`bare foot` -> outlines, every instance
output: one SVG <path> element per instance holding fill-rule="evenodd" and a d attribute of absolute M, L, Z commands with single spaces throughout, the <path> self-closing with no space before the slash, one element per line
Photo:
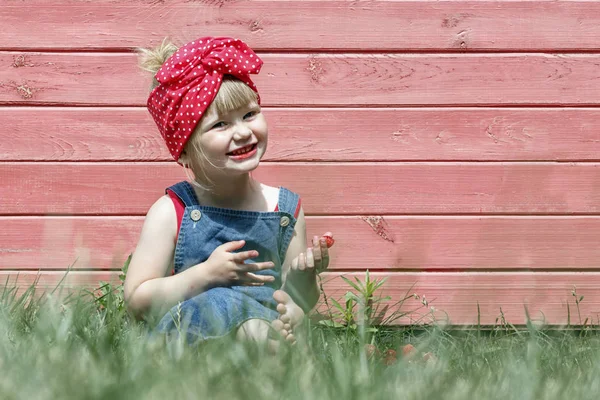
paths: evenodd
<path fill-rule="evenodd" d="M 280 341 L 272 339 L 270 333 L 273 324 L 269 324 L 267 321 L 260 319 L 249 319 L 242 324 L 238 329 L 236 336 L 237 339 L 243 341 L 257 343 L 261 344 L 266 342 L 268 351 L 275 355 L 278 352 Z M 281 322 L 281 326 L 283 327 L 283 321 L 275 320 Z M 281 332 L 281 328 L 276 331 Z"/>
<path fill-rule="evenodd" d="M 291 298 L 287 293 L 281 290 L 276 290 L 273 297 L 278 304 L 277 306 L 277 310 L 280 315 L 278 319 L 274 320 L 271 325 L 276 331 L 278 331 L 285 340 L 290 343 L 296 343 L 296 337 L 294 334 L 294 330 L 302 321 L 304 317 L 304 312 Z"/>

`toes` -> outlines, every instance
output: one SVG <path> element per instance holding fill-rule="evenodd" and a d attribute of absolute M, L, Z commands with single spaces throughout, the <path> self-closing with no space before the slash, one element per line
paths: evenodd
<path fill-rule="evenodd" d="M 278 303 L 281 304 L 283 304 L 289 302 L 291 299 L 289 295 L 285 292 L 282 290 L 276 290 L 273 295 L 274 300 Z"/>
<path fill-rule="evenodd" d="M 279 317 L 279 319 L 285 324 L 290 324 L 291 322 L 291 320 L 289 316 L 290 315 L 284 314 Z"/>
<path fill-rule="evenodd" d="M 286 324 L 282 321 L 279 319 L 275 319 L 277 320 L 272 321 L 271 325 L 272 329 L 276 331 L 283 339 L 287 339 L 290 333 L 290 329 L 286 329 Z"/>
<path fill-rule="evenodd" d="M 286 342 L 293 344 L 296 342 L 296 339 L 294 335 L 290 333 L 285 338 Z"/>
<path fill-rule="evenodd" d="M 288 332 L 292 331 L 296 325 L 300 323 L 304 316 L 304 312 L 294 303 L 289 294 L 281 290 L 277 290 L 273 295 L 274 300 L 278 303 L 276 309 L 279 314 L 279 318 L 284 324 L 283 328 Z"/>
<path fill-rule="evenodd" d="M 278 304 L 276 308 L 279 314 L 282 315 L 286 314 L 287 310 L 286 306 L 283 304 Z"/>
<path fill-rule="evenodd" d="M 279 319 L 275 319 L 277 320 L 272 321 L 271 326 L 275 331 L 280 332 L 284 330 L 285 329 L 285 325 L 284 322 Z"/>

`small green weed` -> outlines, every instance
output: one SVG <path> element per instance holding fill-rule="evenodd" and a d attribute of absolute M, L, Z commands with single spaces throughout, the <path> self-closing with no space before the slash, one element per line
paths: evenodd
<path fill-rule="evenodd" d="M 124 283 L 131 259 L 132 255 L 130 254 L 121 269 L 121 272 L 119 278 L 120 283 L 115 285 L 113 283 L 101 281 L 100 286 L 92 291 L 84 291 L 92 297 L 100 310 L 121 313 L 126 313 L 126 308 L 124 296 Z"/>

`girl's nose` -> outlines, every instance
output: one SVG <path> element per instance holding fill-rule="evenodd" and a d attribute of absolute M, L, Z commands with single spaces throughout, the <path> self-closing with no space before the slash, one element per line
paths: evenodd
<path fill-rule="evenodd" d="M 242 123 L 240 123 L 235 126 L 234 139 L 235 140 L 244 140 L 248 138 L 252 135 L 252 131 L 249 127 Z"/>

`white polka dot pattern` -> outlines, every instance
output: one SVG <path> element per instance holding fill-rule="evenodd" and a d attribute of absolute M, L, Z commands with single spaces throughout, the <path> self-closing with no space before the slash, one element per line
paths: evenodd
<path fill-rule="evenodd" d="M 215 97 L 219 89 L 224 75 L 232 75 L 244 82 L 258 94 L 257 89 L 248 74 L 258 74 L 264 62 L 241 40 L 224 37 L 205 37 L 191 42 L 182 47 L 167 60 L 155 75 L 159 85 L 150 93 L 147 103 L 147 107 L 167 145 L 174 159 L 178 160 L 184 146 L 206 110 Z"/>

